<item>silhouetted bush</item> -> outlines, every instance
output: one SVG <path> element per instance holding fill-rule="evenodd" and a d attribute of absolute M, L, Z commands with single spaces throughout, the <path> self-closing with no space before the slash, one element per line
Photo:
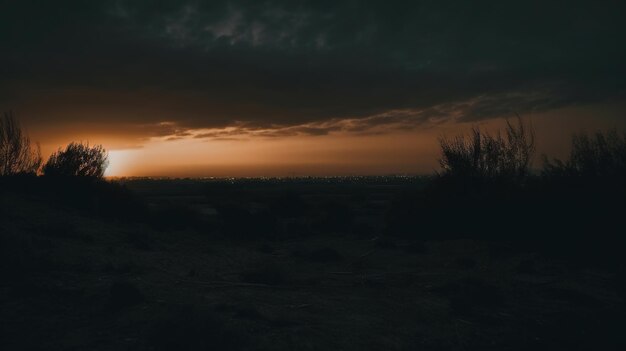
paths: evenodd
<path fill-rule="evenodd" d="M 387 234 L 394 236 L 417 238 L 421 240 L 469 238 L 494 239 L 505 237 L 516 237 L 523 234 L 526 229 L 526 221 L 520 221 L 520 217 L 536 199 L 533 199 L 529 189 L 533 179 L 530 175 L 530 165 L 535 143 L 534 132 L 532 126 L 526 126 L 518 115 L 517 124 L 507 121 L 505 131 L 498 131 L 495 137 L 474 127 L 469 137 L 461 135 L 451 139 L 443 137 L 440 140 L 442 155 L 440 161 L 442 172 L 432 179 L 421 191 L 400 194 L 391 204 L 386 214 Z M 503 234 L 500 228 L 506 228 L 507 232 Z M 509 223 L 516 223 L 515 227 Z"/>
<path fill-rule="evenodd" d="M 592 136 L 575 136 L 569 161 L 548 161 L 542 177 L 530 176 L 525 168 L 527 152 L 520 152 L 522 161 L 511 163 L 520 165 L 502 173 L 484 171 L 482 166 L 483 138 L 476 131 L 474 141 L 468 144 L 463 138 L 448 148 L 448 155 L 459 156 L 450 168 L 420 191 L 399 194 L 391 203 L 386 216 L 386 234 L 421 240 L 440 240 L 466 238 L 505 242 L 520 252 L 539 252 L 577 263 L 582 267 L 597 266 L 615 267 L 624 263 L 622 249 L 626 243 L 626 237 L 622 234 L 624 225 L 623 214 L 626 209 L 626 175 L 624 171 L 626 152 L 626 136 L 613 131 Z M 521 141 L 527 133 L 509 125 L 509 134 L 519 136 L 515 144 L 531 147 L 532 143 Z M 507 136 L 501 150 L 508 150 Z"/>
<path fill-rule="evenodd" d="M 518 116 L 518 125 L 513 125 L 507 120 L 507 124 L 504 137 L 500 131 L 494 136 L 482 131 L 477 127 L 473 128 L 469 138 L 463 135 L 457 136 L 451 139 L 444 137 L 440 138 L 440 144 L 442 151 L 440 162 L 444 176 L 456 176 L 483 179 L 497 179 L 518 180 L 522 179 L 528 175 L 532 156 L 534 152 L 534 129 L 525 127 L 522 120 Z"/>
<path fill-rule="evenodd" d="M 393 200 L 386 214 L 386 233 L 390 235 L 423 240 L 456 239 L 461 238 L 490 239 L 515 238 L 524 235 L 529 228 L 528 222 L 523 220 L 524 215 L 537 199 L 532 188 L 533 179 L 530 175 L 530 166 L 535 143 L 533 126 L 526 126 L 518 115 L 517 123 L 507 122 L 504 132 L 498 131 L 496 135 L 491 135 L 475 127 L 469 137 L 461 135 L 451 139 L 442 137 L 440 141 L 442 153 L 440 163 L 443 170 L 419 191 L 403 193 Z"/>
<path fill-rule="evenodd" d="M 32 149 L 29 137 L 23 134 L 20 125 L 11 112 L 5 112 L 0 119 L 0 176 L 16 175 L 23 174 L 36 174 L 40 168 L 42 160 L 40 154 L 39 145 Z"/>
<path fill-rule="evenodd" d="M 597 177 L 626 177 L 626 132 L 621 135 L 614 129 L 607 132 L 598 132 L 592 136 L 585 134 L 575 135 L 572 139 L 571 152 L 568 160 L 563 161 L 558 159 L 550 160 L 544 155 L 544 167 L 543 172 L 544 176 L 552 177 L 556 176 Z"/>
<path fill-rule="evenodd" d="M 102 178 L 108 164 L 108 158 L 106 150 L 100 145 L 91 147 L 87 144 L 72 142 L 64 150 L 60 149 L 51 155 L 49 159 L 43 167 L 43 172 L 45 176 L 62 177 L 71 177 Z"/>

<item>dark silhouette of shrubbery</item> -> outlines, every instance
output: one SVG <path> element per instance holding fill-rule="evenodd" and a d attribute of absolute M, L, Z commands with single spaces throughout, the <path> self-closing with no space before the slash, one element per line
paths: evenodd
<path fill-rule="evenodd" d="M 69 177 L 102 178 L 108 164 L 108 158 L 106 150 L 100 145 L 96 145 L 92 147 L 87 144 L 72 142 L 64 150 L 60 149 L 51 155 L 49 159 L 43 167 L 43 172 L 45 176 L 62 177 Z"/>
<path fill-rule="evenodd" d="M 614 130 L 592 135 L 578 135 L 573 138 L 570 157 L 564 161 L 547 159 L 540 175 L 530 173 L 530 157 L 534 149 L 533 131 L 520 122 L 516 125 L 508 123 L 505 136 L 485 136 L 479 129 L 474 130 L 471 138 L 442 139 L 442 170 L 423 190 L 400 194 L 392 202 L 386 215 L 386 234 L 420 240 L 441 240 L 465 238 L 507 243 L 518 250 L 540 252 L 560 257 L 581 265 L 595 264 L 610 266 L 624 264 L 622 251 L 626 241 L 623 233 L 623 214 L 626 209 L 626 136 Z"/>
<path fill-rule="evenodd" d="M 443 176 L 448 176 L 481 179 L 502 179 L 518 181 L 528 176 L 532 157 L 535 150 L 534 130 L 530 127 L 526 127 L 519 116 L 517 126 L 507 120 L 507 125 L 503 136 L 500 131 L 495 135 L 484 132 L 477 127 L 473 128 L 470 136 L 459 135 L 453 138 L 441 137 L 440 142 L 442 153 L 440 164 L 443 170 Z"/>
<path fill-rule="evenodd" d="M 624 264 L 622 249 L 626 243 L 626 238 L 623 234 L 623 214 L 626 209 L 626 153 L 626 135 L 620 135 L 615 129 L 608 132 L 598 132 L 593 135 L 583 134 L 575 135 L 572 139 L 571 151 L 568 160 L 549 160 L 544 156 L 545 164 L 533 195 L 537 203 L 535 211 L 543 210 L 538 220 L 552 234 L 545 237 L 554 252 L 562 254 L 574 253 L 570 257 L 580 264 L 586 258 L 611 264 Z"/>
<path fill-rule="evenodd" d="M 575 135 L 572 139 L 572 145 L 569 159 L 564 161 L 558 159 L 550 160 L 544 155 L 544 164 L 543 175 L 549 177 L 561 177 L 565 176 L 602 178 L 611 177 L 626 177 L 626 132 L 621 135 L 614 129 L 607 132 L 603 132 L 599 131 L 592 136 L 585 134 Z"/>
<path fill-rule="evenodd" d="M 39 144 L 34 149 L 31 145 L 29 137 L 22 132 L 20 125 L 11 112 L 5 112 L 0 119 L 0 176 L 5 176 L 25 174 L 36 174 L 40 168 L 42 160 L 40 155 Z"/>
<path fill-rule="evenodd" d="M 432 178 L 424 189 L 413 193 L 402 194 L 393 201 L 386 215 L 387 221 L 387 234 L 397 236 L 422 240 L 445 238 L 451 239 L 468 238 L 495 239 L 522 235 L 528 228 L 523 215 L 534 201 L 530 195 L 531 160 L 535 150 L 535 134 L 532 126 L 525 124 L 518 115 L 517 124 L 507 121 L 505 130 L 491 134 L 484 132 L 478 127 L 473 128 L 469 136 L 461 135 L 452 138 L 444 137 L 440 138 L 441 154 L 440 163 L 442 171 Z"/>

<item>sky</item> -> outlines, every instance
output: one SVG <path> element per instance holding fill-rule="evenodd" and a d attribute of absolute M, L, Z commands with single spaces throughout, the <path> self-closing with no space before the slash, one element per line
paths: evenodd
<path fill-rule="evenodd" d="M 438 170 L 438 137 L 466 132 L 475 125 L 494 131 L 517 113 L 533 124 L 537 133 L 537 154 L 564 157 L 572 133 L 611 128 L 626 129 L 626 20 L 626 1 L 574 1 L 408 1 L 270 0 L 230 1 L 58 0 L 52 1 L 0 0 L 0 111 L 14 111 L 33 140 L 40 142 L 44 157 L 73 140 L 101 144 L 110 152 L 109 176 L 261 176 L 395 174 L 423 174 Z"/>

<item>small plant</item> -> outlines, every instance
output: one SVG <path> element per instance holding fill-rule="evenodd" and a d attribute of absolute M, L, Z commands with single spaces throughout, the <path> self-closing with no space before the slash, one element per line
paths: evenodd
<path fill-rule="evenodd" d="M 99 179 L 103 177 L 104 173 L 108 164 L 108 156 L 106 151 L 100 144 L 92 147 L 87 144 L 72 142 L 64 150 L 60 149 L 51 155 L 43 168 L 43 175 L 57 177 L 79 177 Z"/>
<path fill-rule="evenodd" d="M 12 112 L 5 112 L 0 119 L 0 176 L 5 176 L 23 174 L 36 174 L 41 166 L 41 159 L 39 145 L 37 144 L 35 149 L 31 145 L 29 137 L 22 132 L 19 122 L 14 117 Z"/>
<path fill-rule="evenodd" d="M 444 176 L 456 176 L 483 179 L 500 179 L 519 180 L 525 178 L 529 173 L 531 161 L 535 149 L 534 130 L 530 127 L 526 127 L 518 115 L 518 122 L 516 126 L 507 120 L 504 137 L 500 131 L 494 136 L 484 132 L 478 127 L 473 128 L 470 136 L 460 135 L 453 138 L 441 137 L 440 142 L 442 153 L 440 163 Z"/>

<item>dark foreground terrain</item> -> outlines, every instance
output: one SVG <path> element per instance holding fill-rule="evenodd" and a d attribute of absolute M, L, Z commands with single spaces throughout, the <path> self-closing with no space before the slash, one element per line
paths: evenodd
<path fill-rule="evenodd" d="M 547 211 L 552 205 L 535 199 L 509 206 L 510 199 L 467 203 L 469 198 L 438 194 L 439 203 L 431 198 L 425 179 L 407 178 L 204 181 L 194 180 L 120 180 L 133 194 L 115 184 L 120 193 L 90 196 L 88 191 L 56 187 L 51 191 L 5 189 L 0 196 L 1 265 L 0 298 L 0 350 L 522 350 L 553 349 L 576 350 L 618 350 L 625 346 L 624 276 L 621 241 L 614 238 L 622 227 L 619 215 L 605 211 L 580 220 L 587 208 L 564 213 Z M 589 207 L 609 206 L 605 203 L 590 203 Z M 510 195 L 499 191 L 498 199 Z"/>

